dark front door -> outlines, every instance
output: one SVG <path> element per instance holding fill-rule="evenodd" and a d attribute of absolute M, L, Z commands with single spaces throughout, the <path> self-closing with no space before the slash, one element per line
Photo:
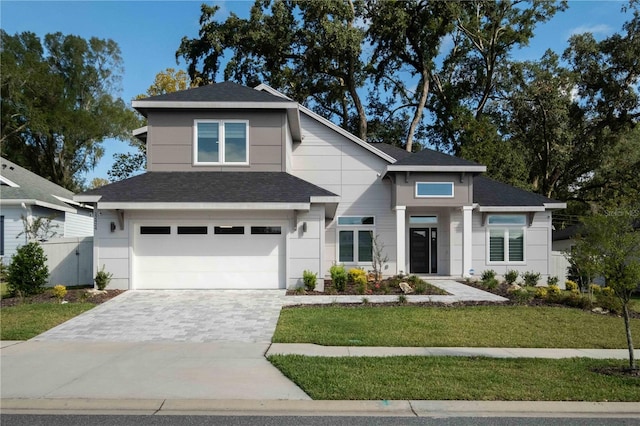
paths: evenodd
<path fill-rule="evenodd" d="M 410 228 L 410 272 L 420 274 L 432 274 L 437 273 L 437 228 L 432 227 L 428 228 Z"/>

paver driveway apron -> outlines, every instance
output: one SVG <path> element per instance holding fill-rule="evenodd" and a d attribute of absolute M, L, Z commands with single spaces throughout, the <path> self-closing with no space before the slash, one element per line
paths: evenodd
<path fill-rule="evenodd" d="M 285 296 L 285 290 L 144 290 L 142 291 L 129 291 L 38 336 L 33 340 L 55 340 L 133 342 L 215 342 L 220 341 L 270 343 Z"/>

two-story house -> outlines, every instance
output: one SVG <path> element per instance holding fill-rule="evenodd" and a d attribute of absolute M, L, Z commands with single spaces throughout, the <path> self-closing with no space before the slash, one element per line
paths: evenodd
<path fill-rule="evenodd" d="M 94 265 L 115 274 L 111 287 L 127 289 L 274 289 L 299 287 L 304 269 L 325 277 L 332 263 L 371 269 L 373 243 L 376 238 L 389 258 L 383 273 L 390 276 L 399 272 L 462 277 L 491 268 L 502 274 L 508 269 L 539 272 L 543 278 L 550 274 L 551 212 L 565 204 L 482 177 L 486 166 L 426 149 L 415 155 L 389 145 L 367 143 L 265 85 L 253 89 L 227 82 L 133 101 L 133 106 L 148 119 L 148 125 L 134 133 L 147 144 L 147 173 L 75 196 L 76 201 L 96 203 Z"/>

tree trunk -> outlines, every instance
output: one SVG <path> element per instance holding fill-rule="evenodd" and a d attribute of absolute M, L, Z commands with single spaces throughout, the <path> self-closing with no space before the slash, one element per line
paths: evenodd
<path fill-rule="evenodd" d="M 634 353 L 634 349 L 631 332 L 629 316 L 628 307 L 628 303 L 623 303 L 623 314 L 625 325 L 627 341 L 629 353 L 629 365 L 630 369 L 635 370 L 637 369 Z"/>
<path fill-rule="evenodd" d="M 407 135 L 406 144 L 406 151 L 412 152 L 413 137 L 416 129 L 422 118 L 423 111 L 426 103 L 430 88 L 430 76 L 428 70 L 423 69 L 422 74 L 422 88 L 419 102 L 417 107 Z"/>

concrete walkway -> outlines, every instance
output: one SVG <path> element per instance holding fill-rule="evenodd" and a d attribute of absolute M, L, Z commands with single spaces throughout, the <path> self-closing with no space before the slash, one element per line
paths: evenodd
<path fill-rule="evenodd" d="M 508 299 L 488 292 L 447 279 L 433 279 L 429 277 L 424 277 L 428 281 L 435 286 L 447 291 L 451 295 L 420 295 L 410 294 L 406 296 L 408 303 L 435 303 L 477 302 L 481 301 L 501 303 L 509 300 Z M 362 303 L 364 297 L 369 303 L 389 303 L 398 301 L 398 295 L 351 295 L 347 296 L 339 295 L 313 296 L 295 295 L 285 297 L 284 305 L 290 306 L 295 305 L 318 304 L 351 303 Z"/>
<path fill-rule="evenodd" d="M 600 359 L 628 359 L 630 353 L 625 349 L 603 349 L 539 348 L 493 348 L 471 347 L 369 347 L 347 346 L 324 346 L 313 344 L 295 343 L 297 344 L 273 343 L 267 352 L 267 356 L 278 354 L 287 355 L 297 355 L 335 357 L 376 357 L 399 356 L 477 356 L 497 358 L 539 358 L 556 359 L 580 357 Z M 640 355 L 640 349 L 634 352 L 637 360 Z"/>

